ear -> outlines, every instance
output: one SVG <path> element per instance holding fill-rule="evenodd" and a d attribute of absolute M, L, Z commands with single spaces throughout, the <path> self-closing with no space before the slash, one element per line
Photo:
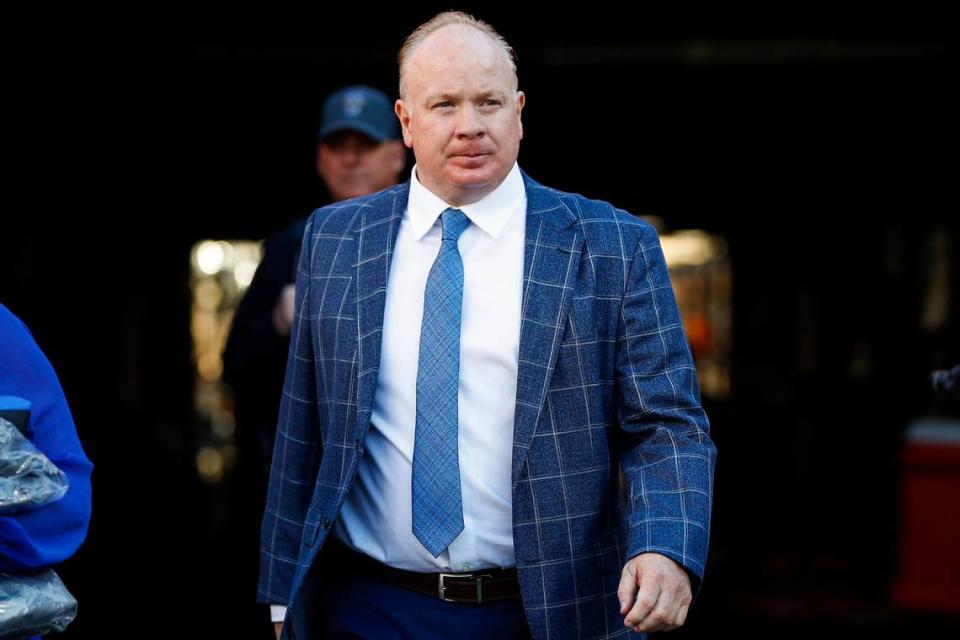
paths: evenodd
<path fill-rule="evenodd" d="M 525 95 L 523 91 L 517 91 L 516 100 L 516 112 L 519 131 L 519 136 L 522 141 L 523 135 L 523 127 L 522 123 L 521 114 L 525 104 Z"/>
<path fill-rule="evenodd" d="M 410 128 L 411 114 L 405 103 L 402 99 L 398 99 L 395 104 L 395 112 L 400 122 L 403 138 L 403 142 L 407 147 L 412 149 L 412 142 L 413 140 Z"/>

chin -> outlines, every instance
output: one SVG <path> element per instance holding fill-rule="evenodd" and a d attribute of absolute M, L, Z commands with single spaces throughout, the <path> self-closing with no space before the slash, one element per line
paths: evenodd
<path fill-rule="evenodd" d="M 475 170 L 460 170 L 453 172 L 450 178 L 450 182 L 457 187 L 463 189 L 476 189 L 485 187 L 492 184 L 497 180 L 498 173 L 495 167 L 485 167 L 484 168 Z"/>
<path fill-rule="evenodd" d="M 373 189 L 360 188 L 342 189 L 342 196 L 341 200 L 351 199 L 372 193 Z"/>

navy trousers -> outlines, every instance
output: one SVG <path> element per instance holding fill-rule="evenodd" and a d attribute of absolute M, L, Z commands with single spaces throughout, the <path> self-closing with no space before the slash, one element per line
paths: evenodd
<path fill-rule="evenodd" d="M 317 617 L 324 630 L 323 637 L 329 639 L 427 640 L 529 640 L 530 634 L 520 599 L 502 600 L 478 604 L 448 602 L 432 596 L 389 584 L 375 576 L 338 571 L 336 575 L 326 576 L 318 598 L 310 604 L 319 608 Z"/>

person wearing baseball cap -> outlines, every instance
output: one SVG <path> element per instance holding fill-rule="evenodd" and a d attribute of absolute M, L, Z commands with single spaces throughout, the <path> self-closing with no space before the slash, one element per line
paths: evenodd
<path fill-rule="evenodd" d="M 400 139 L 399 122 L 394 113 L 393 101 L 383 92 L 365 85 L 352 85 L 339 90 L 329 96 L 325 102 L 318 134 L 317 170 L 334 201 L 370 194 L 396 184 L 406 164 L 406 151 Z"/>

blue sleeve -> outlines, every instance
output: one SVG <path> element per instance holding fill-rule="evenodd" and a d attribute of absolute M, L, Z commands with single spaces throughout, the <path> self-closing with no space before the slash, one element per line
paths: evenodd
<path fill-rule="evenodd" d="M 257 595 L 257 602 L 269 604 L 287 604 L 293 580 L 298 567 L 296 560 L 306 526 L 318 527 L 318 523 L 306 525 L 306 514 L 323 449 L 317 406 L 317 385 L 314 364 L 313 337 L 315 328 L 311 322 L 310 301 L 311 293 L 309 284 L 313 267 L 313 224 L 316 218 L 312 216 L 305 229 L 303 249 L 300 253 L 295 296 L 295 313 L 283 392 L 268 486 L 267 502 L 261 526 L 260 577 Z"/>
<path fill-rule="evenodd" d="M 620 460 L 627 484 L 629 533 L 627 558 L 652 551 L 671 558 L 689 572 L 693 597 L 697 596 L 703 579 L 708 547 L 717 449 L 709 434 L 710 423 L 702 407 L 696 372 L 658 236 L 652 227 L 645 227 L 645 237 L 640 237 L 629 272 L 619 319 L 616 362 L 620 420 L 626 445 Z"/>
<path fill-rule="evenodd" d="M 70 557 L 79 547 L 86 535 L 91 513 L 91 477 L 93 466 L 83 451 L 65 396 L 53 368 L 23 323 L 0 303 L 0 395 L 20 396 L 32 404 L 31 420 L 32 441 L 67 477 L 70 486 L 62 499 L 39 508 L 0 516 L 0 572 L 37 569 L 58 563 Z"/>

